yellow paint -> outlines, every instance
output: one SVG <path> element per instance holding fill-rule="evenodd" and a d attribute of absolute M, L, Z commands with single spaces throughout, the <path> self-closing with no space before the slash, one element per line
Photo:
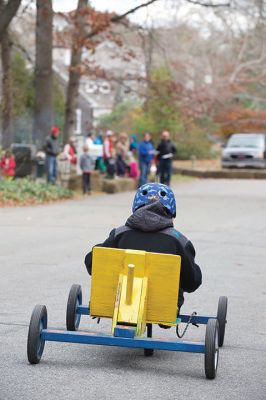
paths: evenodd
<path fill-rule="evenodd" d="M 179 256 L 154 253 L 146 253 L 146 266 L 148 281 L 147 315 L 147 322 L 154 323 L 160 321 L 165 324 L 170 323 L 176 320 L 179 286 L 179 282 L 181 262 L 181 257 Z"/>
<path fill-rule="evenodd" d="M 91 315 L 95 316 L 108 317 L 113 318 L 115 309 L 115 302 L 120 273 L 121 295 L 117 313 L 117 321 L 136 324 L 138 331 L 143 331 L 144 321 L 146 312 L 146 323 L 161 323 L 173 325 L 176 318 L 181 260 L 180 256 L 147 252 L 143 251 L 103 248 L 96 247 L 93 250 L 92 282 L 91 287 L 91 298 L 90 305 Z M 132 297 L 132 303 L 129 307 L 125 303 L 126 296 L 127 276 L 128 264 L 135 264 Z M 142 321 L 137 317 L 142 318 Z"/>
<path fill-rule="evenodd" d="M 133 289 L 134 273 L 135 265 L 133 264 L 128 264 L 127 276 L 126 291 L 126 303 L 127 305 L 131 305 L 132 303 L 132 295 Z"/>
<path fill-rule="evenodd" d="M 145 265 L 146 253 L 145 251 L 131 250 L 122 250 L 124 253 L 124 273 L 127 274 L 127 269 L 129 264 L 133 264 L 135 265 L 134 274 L 135 277 L 143 277 L 145 274 Z"/>
<path fill-rule="evenodd" d="M 148 281 L 147 276 L 143 278 L 141 295 L 140 299 L 138 316 L 136 334 L 137 336 L 141 336 L 144 332 L 146 328 L 146 322 L 147 302 L 147 297 Z"/>
<path fill-rule="evenodd" d="M 133 290 L 132 293 L 131 303 L 129 306 L 126 302 L 127 277 L 124 274 L 122 283 L 120 303 L 119 308 L 118 315 L 117 319 L 118 323 L 123 323 L 133 325 L 137 325 L 139 309 L 139 305 L 140 301 L 142 286 L 142 278 L 134 278 Z"/>
<path fill-rule="evenodd" d="M 123 276 L 121 273 L 119 276 L 119 278 L 116 293 L 115 300 L 113 317 L 112 324 L 112 333 L 114 333 L 114 329 L 116 326 L 117 325 L 118 313 L 120 302 L 121 292 L 122 288 Z"/>
<path fill-rule="evenodd" d="M 124 265 L 123 261 L 124 257 L 124 250 L 96 247 L 93 250 L 92 279 L 91 286 L 90 312 L 92 316 L 108 317 L 112 318 L 113 316 L 115 300 L 119 275 L 123 270 Z"/>

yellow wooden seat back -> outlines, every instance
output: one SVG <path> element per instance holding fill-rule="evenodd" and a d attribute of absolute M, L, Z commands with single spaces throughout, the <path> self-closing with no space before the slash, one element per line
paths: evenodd
<path fill-rule="evenodd" d="M 174 323 L 176 319 L 178 296 L 181 261 L 181 257 L 175 255 L 156 253 L 134 250 L 115 249 L 111 248 L 95 247 L 93 250 L 93 254 L 90 308 L 90 312 L 91 316 L 108 317 L 113 318 L 117 289 L 121 274 L 127 275 L 128 264 L 135 264 L 135 278 L 147 278 L 146 323 Z"/>

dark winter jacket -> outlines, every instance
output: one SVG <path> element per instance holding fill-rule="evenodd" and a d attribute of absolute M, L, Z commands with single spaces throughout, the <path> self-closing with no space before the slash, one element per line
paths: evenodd
<path fill-rule="evenodd" d="M 161 140 L 161 141 L 157 147 L 157 151 L 159 152 L 158 157 L 159 160 L 164 159 L 172 159 L 174 154 L 176 153 L 176 148 L 174 144 L 173 144 L 171 140 Z"/>
<path fill-rule="evenodd" d="M 179 294 L 179 307 L 183 304 L 184 300 L 183 295 L 183 291 L 192 292 L 196 290 L 201 284 L 202 280 L 201 271 L 198 265 L 194 262 L 195 252 L 193 245 L 185 236 L 173 228 L 172 218 L 167 214 L 166 210 L 159 201 L 158 201 L 142 207 L 135 211 L 127 220 L 125 226 L 112 230 L 108 238 L 102 243 L 96 246 L 125 249 L 142 250 L 151 252 L 181 255 L 180 291 Z M 91 274 L 92 260 L 92 251 L 85 256 L 85 264 L 89 274 Z"/>
<path fill-rule="evenodd" d="M 57 156 L 59 154 L 60 150 L 60 146 L 58 138 L 51 135 L 48 137 L 47 137 L 45 145 L 45 149 L 44 149 L 47 155 L 53 156 Z"/>

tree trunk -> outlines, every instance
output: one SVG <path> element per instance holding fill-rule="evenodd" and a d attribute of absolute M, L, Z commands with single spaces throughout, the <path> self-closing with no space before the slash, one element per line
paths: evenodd
<path fill-rule="evenodd" d="M 53 42 L 52 31 L 53 13 L 52 4 L 52 0 L 36 0 L 37 9 L 36 30 L 36 50 L 35 73 L 35 98 L 33 122 L 33 140 L 37 147 L 38 148 L 42 148 L 46 138 L 50 133 L 52 122 L 52 118 L 53 114 L 52 109 L 52 46 Z"/>
<path fill-rule="evenodd" d="M 83 14 L 82 15 L 82 10 L 88 7 L 88 0 L 79 0 L 76 12 L 75 19 L 75 30 L 73 36 L 71 54 L 71 62 L 69 70 L 69 78 L 67 90 L 65 112 L 64 139 L 64 143 L 67 143 L 69 139 L 73 134 L 75 129 L 76 117 L 76 111 L 78 95 L 80 79 L 79 67 L 81 63 L 82 51 L 82 46 L 78 44 L 85 36 L 85 18 Z"/>
<path fill-rule="evenodd" d="M 12 112 L 12 104 L 13 106 L 12 97 L 12 89 L 11 66 L 11 44 L 7 28 L 2 35 L 1 46 L 1 51 L 2 73 L 2 144 L 3 148 L 9 148 L 13 140 L 13 135 Z"/>
<path fill-rule="evenodd" d="M 1 12 L 0 15 L 0 41 L 1 43 L 4 34 L 10 23 L 12 19 L 16 14 L 19 7 L 21 3 L 21 0 L 9 0 L 6 5 L 3 0 L 1 0 L 0 5 Z"/>

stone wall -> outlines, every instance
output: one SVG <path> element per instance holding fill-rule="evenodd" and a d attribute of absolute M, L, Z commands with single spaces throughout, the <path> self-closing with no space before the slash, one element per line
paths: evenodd
<path fill-rule="evenodd" d="M 91 174 L 91 190 L 97 192 L 101 191 L 112 194 L 113 193 L 117 193 L 127 191 L 132 191 L 136 190 L 138 182 L 134 179 L 130 178 L 125 178 L 107 179 L 102 176 L 98 171 L 93 171 Z M 67 183 L 67 187 L 72 190 L 82 190 L 82 175 L 76 175 L 70 177 Z"/>

